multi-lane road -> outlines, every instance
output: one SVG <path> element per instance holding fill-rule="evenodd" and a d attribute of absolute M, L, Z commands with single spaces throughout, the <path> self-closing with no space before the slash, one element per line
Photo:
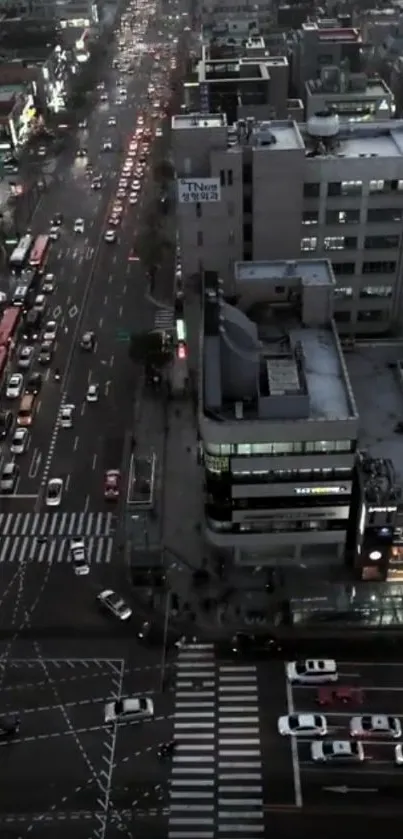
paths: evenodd
<path fill-rule="evenodd" d="M 20 473 L 16 493 L 0 498 L 0 564 L 2 583 L 0 628 L 13 635 L 22 623 L 54 631 L 57 623 L 73 632 L 103 623 L 94 606 L 94 593 L 105 587 L 119 588 L 125 575 L 117 542 L 120 505 L 104 501 L 105 468 L 123 468 L 128 456 L 138 374 L 127 352 L 130 333 L 153 327 L 157 309 L 148 298 L 145 273 L 140 261 L 130 259 L 140 222 L 150 195 L 151 155 L 164 119 L 164 104 L 169 97 L 169 81 L 176 49 L 176 38 L 187 22 L 179 3 L 172 4 L 167 14 L 138 2 L 118 37 L 114 55 L 109 55 L 99 81 L 104 84 L 89 120 L 52 166 L 52 178 L 31 222 L 33 235 L 48 232 L 53 216 L 63 214 L 59 240 L 52 242 L 46 270 L 55 276 L 55 291 L 48 296 L 45 320 L 56 320 L 58 327 L 55 353 L 51 367 L 46 368 L 31 430 L 29 450 L 17 458 Z M 119 198 L 122 208 L 116 243 L 105 242 L 104 235 L 116 203 L 123 167 L 129 162 L 133 165 L 127 188 Z M 71 537 L 83 537 L 91 571 L 90 578 L 74 578 L 69 547 Z M 63 493 L 59 509 L 46 508 L 46 487 L 51 478 L 63 479 Z M 61 428 L 60 413 L 63 404 L 74 404 L 73 428 Z M 95 351 L 86 354 L 80 347 L 80 339 L 87 330 L 95 333 Z M 85 401 L 89 383 L 99 384 L 99 400 L 95 405 Z M 130 203 L 131 184 L 135 179 L 142 181 L 137 203 Z M 73 232 L 76 218 L 84 220 L 84 233 Z M 7 441 L 1 449 L 2 465 L 9 459 Z M 100 175 L 102 189 L 92 189 L 92 180 Z M 119 58 L 120 69 L 112 69 L 113 58 Z M 110 140 L 113 149 L 104 152 L 103 144 Z M 117 462 L 111 463 L 111 442 Z M 31 371 L 41 369 L 35 359 Z M 59 368 L 60 380 L 55 380 L 54 371 Z M 76 156 L 79 149 L 86 151 L 83 157 Z M 135 72 L 124 73 L 125 64 Z"/>

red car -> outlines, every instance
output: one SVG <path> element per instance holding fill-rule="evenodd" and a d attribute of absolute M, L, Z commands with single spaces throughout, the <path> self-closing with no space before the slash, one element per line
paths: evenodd
<path fill-rule="evenodd" d="M 335 688 L 325 687 L 319 688 L 317 694 L 317 701 L 320 706 L 330 706 L 337 703 L 344 704 L 355 704 L 362 705 L 364 698 L 364 693 L 362 689 L 349 686 L 339 686 Z"/>
<path fill-rule="evenodd" d="M 121 475 L 119 470 L 108 470 L 105 475 L 104 484 L 104 499 L 109 500 L 115 501 L 119 498 L 120 490 Z"/>

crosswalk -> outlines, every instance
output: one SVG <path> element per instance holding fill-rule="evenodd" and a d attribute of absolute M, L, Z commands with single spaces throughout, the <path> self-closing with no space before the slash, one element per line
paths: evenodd
<path fill-rule="evenodd" d="M 64 538 L 81 537 L 105 537 L 112 536 L 115 530 L 116 516 L 110 512 L 92 513 L 43 512 L 39 513 L 0 513 L 0 538 L 5 537 L 30 537 L 47 536 Z"/>
<path fill-rule="evenodd" d="M 0 536 L 0 563 L 35 563 L 53 565 L 72 562 L 69 539 L 52 538 L 43 542 L 29 536 Z M 85 538 L 85 545 L 86 557 L 89 564 L 107 564 L 111 562 L 114 543 L 114 538 L 110 536 L 99 537 L 94 536 Z"/>
<path fill-rule="evenodd" d="M 217 665 L 213 645 L 193 643 L 182 647 L 178 653 L 175 693 L 174 738 L 177 744 L 171 771 L 168 839 L 258 839 L 264 835 L 263 781 L 260 736 L 257 672 L 255 666 Z"/>
<path fill-rule="evenodd" d="M 158 330 L 171 331 L 174 329 L 174 314 L 172 309 L 166 308 L 158 308 L 155 314 L 154 323 L 154 328 Z"/>

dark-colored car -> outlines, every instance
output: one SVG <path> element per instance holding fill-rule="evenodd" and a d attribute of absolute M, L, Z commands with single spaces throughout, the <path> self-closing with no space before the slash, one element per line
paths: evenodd
<path fill-rule="evenodd" d="M 13 415 L 11 411 L 0 411 L 0 439 L 5 439 L 7 435 L 11 428 L 13 421 Z"/>
<path fill-rule="evenodd" d="M 54 216 L 51 222 L 52 226 L 59 226 L 63 224 L 64 218 L 62 213 L 58 212 Z"/>
<path fill-rule="evenodd" d="M 81 349 L 88 352 L 92 352 L 94 348 L 95 344 L 95 335 L 93 331 L 88 331 L 83 334 L 81 339 L 80 344 Z"/>
<path fill-rule="evenodd" d="M 265 659 L 281 657 L 282 651 L 282 647 L 275 636 L 266 634 L 258 635 L 240 632 L 233 636 L 231 643 L 231 650 L 232 654 L 241 657 L 261 658 Z"/>
<path fill-rule="evenodd" d="M 25 389 L 26 393 L 37 395 L 40 391 L 42 386 L 42 374 L 38 372 L 34 372 L 36 373 L 32 373 L 26 383 Z"/>
<path fill-rule="evenodd" d="M 34 341 L 38 340 L 40 332 L 41 326 L 42 317 L 40 312 L 36 310 L 32 309 L 28 313 L 25 318 L 24 322 L 23 331 L 23 336 L 24 340 L 29 341 Z"/>
<path fill-rule="evenodd" d="M 54 351 L 54 345 L 52 341 L 43 342 L 40 348 L 38 359 L 39 363 L 45 366 L 51 363 Z"/>

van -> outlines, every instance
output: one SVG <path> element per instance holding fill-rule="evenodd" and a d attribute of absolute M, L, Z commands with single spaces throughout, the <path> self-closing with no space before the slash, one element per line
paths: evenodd
<path fill-rule="evenodd" d="M 20 426 L 26 427 L 31 425 L 33 420 L 34 411 L 36 398 L 35 394 L 31 393 L 25 393 L 21 400 L 17 417 L 17 424 Z"/>

